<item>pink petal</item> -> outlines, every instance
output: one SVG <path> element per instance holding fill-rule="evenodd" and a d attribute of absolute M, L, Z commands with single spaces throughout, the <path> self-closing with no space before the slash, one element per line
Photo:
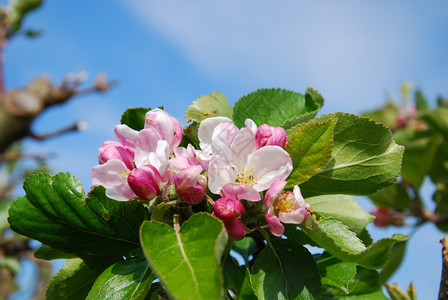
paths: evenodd
<path fill-rule="evenodd" d="M 283 212 L 279 212 L 279 218 L 283 223 L 294 224 L 301 224 L 305 219 L 307 215 L 307 213 L 306 209 L 300 208 L 287 213 Z"/>
<path fill-rule="evenodd" d="M 276 236 L 282 236 L 284 232 L 284 227 L 281 223 L 279 219 L 279 218 L 272 214 L 274 212 L 270 208 L 267 214 L 266 212 L 265 218 L 268 223 L 271 233 Z"/>
<path fill-rule="evenodd" d="M 233 140 L 230 149 L 229 161 L 233 164 L 239 168 L 238 172 L 242 172 L 241 167 L 247 167 L 247 163 L 250 157 L 257 149 L 255 141 L 255 134 L 250 127 L 243 127 L 238 133 Z M 269 161 L 268 159 L 265 163 Z"/>
<path fill-rule="evenodd" d="M 248 185 L 241 184 L 235 183 L 226 183 L 222 188 L 220 192 L 220 193 L 223 197 L 228 198 L 235 200 L 242 200 L 242 199 L 250 201 L 259 201 L 261 198 L 260 194 L 250 186 Z"/>
<path fill-rule="evenodd" d="M 265 195 L 264 203 L 267 208 L 270 208 L 274 203 L 274 201 L 282 191 L 287 182 L 288 181 L 283 181 L 279 180 L 273 182 L 268 190 Z"/>
<path fill-rule="evenodd" d="M 235 169 L 230 165 L 229 165 L 227 161 L 218 156 L 216 156 L 211 159 L 209 166 L 208 173 L 208 186 L 210 191 L 215 194 L 219 194 L 222 187 L 226 184 L 231 182 L 235 182 L 235 180 L 237 173 Z"/>
<path fill-rule="evenodd" d="M 123 124 L 122 124 L 115 126 L 114 131 L 114 132 L 119 142 L 123 145 L 128 147 L 133 151 L 135 151 L 137 135 L 138 135 L 138 131 L 135 130 Z"/>
<path fill-rule="evenodd" d="M 131 189 L 127 181 L 127 172 L 129 172 L 126 166 L 121 160 L 111 159 L 104 164 L 100 165 L 94 167 L 91 172 L 92 180 L 92 185 L 103 185 L 106 189 L 106 194 L 109 198 L 114 199 L 120 201 L 126 201 L 136 197 L 135 193 Z"/>
<path fill-rule="evenodd" d="M 228 198 L 221 198 L 216 201 L 215 202 L 213 206 L 214 213 L 216 217 L 226 222 L 232 221 L 233 220 L 239 217 L 244 211 L 244 206 L 238 201 L 233 200 Z"/>
<path fill-rule="evenodd" d="M 212 118 L 208 118 L 204 120 L 200 123 L 198 134 L 198 136 L 200 143 L 200 148 L 204 151 L 207 156 L 211 155 L 212 151 L 212 139 L 213 133 L 215 129 L 220 123 L 225 122 L 232 122 L 232 120 L 228 118 L 224 117 L 214 117 Z"/>
<path fill-rule="evenodd" d="M 145 129 L 151 128 L 156 130 L 160 134 L 161 138 L 167 141 L 171 149 L 175 148 L 180 144 L 182 137 L 182 128 L 178 120 L 167 113 L 163 110 L 157 108 L 153 109 L 146 113 L 145 118 Z"/>

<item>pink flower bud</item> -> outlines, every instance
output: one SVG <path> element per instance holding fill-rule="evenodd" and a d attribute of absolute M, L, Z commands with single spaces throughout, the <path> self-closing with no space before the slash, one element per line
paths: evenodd
<path fill-rule="evenodd" d="M 281 127 L 272 127 L 266 124 L 262 124 L 257 130 L 255 138 L 258 149 L 265 146 L 269 145 L 274 146 L 278 146 L 284 149 L 288 141 L 288 137 L 285 130 Z"/>
<path fill-rule="evenodd" d="M 376 207 L 369 213 L 376 217 L 374 221 L 373 222 L 376 226 L 381 227 L 386 227 L 392 223 L 392 214 L 389 208 L 381 207 Z"/>
<path fill-rule="evenodd" d="M 232 240 L 237 240 L 235 241 L 241 240 L 245 237 L 246 233 L 246 231 L 244 225 L 240 219 L 234 219 L 234 220 L 226 222 L 224 222 L 225 227 L 229 237 Z"/>
<path fill-rule="evenodd" d="M 183 198 L 186 203 L 191 204 L 197 204 L 201 202 L 204 198 L 205 190 L 207 182 L 204 176 L 200 174 L 203 168 L 197 165 L 193 165 L 186 168 L 178 173 L 174 175 L 173 179 L 177 194 Z"/>
<path fill-rule="evenodd" d="M 116 159 L 122 161 L 126 166 L 130 170 L 134 169 L 133 163 L 134 155 L 132 151 L 125 146 L 118 142 L 112 141 L 107 141 L 99 147 L 98 160 L 99 158 L 99 164 L 105 164 L 108 160 L 112 159 Z"/>
<path fill-rule="evenodd" d="M 151 165 L 145 165 L 141 167 L 131 171 L 128 177 L 128 181 L 129 185 L 135 194 L 140 198 L 145 200 L 149 200 L 159 195 L 160 191 L 160 185 L 162 181 L 161 175 L 155 167 Z"/>
<path fill-rule="evenodd" d="M 180 123 L 177 119 L 173 117 L 163 110 L 156 108 L 158 109 L 153 109 L 146 113 L 145 118 L 145 128 L 152 128 L 156 130 L 160 135 L 162 139 L 167 141 L 172 151 L 179 146 L 183 136 L 182 128 Z"/>
<path fill-rule="evenodd" d="M 244 211 L 244 206 L 238 201 L 233 200 L 228 198 L 221 198 L 216 201 L 215 202 L 213 206 L 214 211 L 214 215 L 218 218 L 226 222 L 231 221 L 239 217 Z"/>

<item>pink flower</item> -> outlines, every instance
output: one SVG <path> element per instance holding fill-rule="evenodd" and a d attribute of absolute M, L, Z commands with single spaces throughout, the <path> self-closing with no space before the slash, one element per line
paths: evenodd
<path fill-rule="evenodd" d="M 204 176 L 200 174 L 202 172 L 202 168 L 198 165 L 194 165 L 186 168 L 178 173 L 174 175 L 173 179 L 177 194 L 183 198 L 186 203 L 191 204 L 196 204 L 200 203 L 203 199 L 205 194 L 205 188 L 207 184 L 207 180 Z"/>
<path fill-rule="evenodd" d="M 163 110 L 157 108 L 151 110 L 146 113 L 145 117 L 145 121 L 144 128 L 146 129 L 151 128 L 156 130 L 159 134 L 162 139 L 167 141 L 169 145 L 172 152 L 175 148 L 179 146 L 183 136 L 181 124 L 177 119 L 173 117 Z"/>
<path fill-rule="evenodd" d="M 274 146 L 278 146 L 284 149 L 288 141 L 288 137 L 285 130 L 281 127 L 272 127 L 266 124 L 262 124 L 257 130 L 255 140 L 256 138 L 257 149 L 269 145 Z"/>
<path fill-rule="evenodd" d="M 150 165 L 145 165 L 133 170 L 129 173 L 127 180 L 129 185 L 135 194 L 141 199 L 146 200 L 150 200 L 160 194 L 160 186 L 162 182 L 162 178 L 158 170 L 154 166 Z"/>
<path fill-rule="evenodd" d="M 209 157 L 206 156 L 203 152 L 203 151 L 195 149 L 191 144 L 188 144 L 187 148 L 181 147 L 174 149 L 174 153 L 176 157 L 185 157 L 189 159 L 192 165 L 193 164 L 199 165 L 201 166 L 203 170 L 207 170 L 209 165 Z"/>
<path fill-rule="evenodd" d="M 284 226 L 280 223 L 300 224 L 304 221 L 307 215 L 307 212 L 310 208 L 309 204 L 306 203 L 301 194 L 300 189 L 297 185 L 294 187 L 293 192 L 289 191 L 282 192 L 283 188 L 287 182 L 285 181 L 275 181 L 266 193 L 264 203 L 268 210 L 265 216 L 271 231 L 271 233 L 277 236 L 281 236 L 284 231 Z"/>
<path fill-rule="evenodd" d="M 117 159 L 123 162 L 130 171 L 134 168 L 133 162 L 134 158 L 134 154 L 128 147 L 124 146 L 120 143 L 115 141 L 107 141 L 99 147 L 99 151 L 98 155 L 99 163 L 102 164 L 106 163 L 109 159 Z"/>

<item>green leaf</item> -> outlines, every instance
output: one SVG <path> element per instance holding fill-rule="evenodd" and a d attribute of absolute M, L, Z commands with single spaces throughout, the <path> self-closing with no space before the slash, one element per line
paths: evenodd
<path fill-rule="evenodd" d="M 233 109 L 230 103 L 226 97 L 221 93 L 217 92 L 213 92 L 208 95 L 202 95 L 189 106 L 185 114 L 185 118 L 187 122 L 193 121 L 199 124 L 203 120 L 207 118 L 219 116 L 225 117 L 232 118 Z"/>
<path fill-rule="evenodd" d="M 7 200 L 0 200 L 0 232 L 10 227 L 9 226 L 7 219 L 8 215 L 8 211 L 12 202 L 13 201 Z"/>
<path fill-rule="evenodd" d="M 320 299 L 321 287 L 321 282 L 318 270 L 315 262 L 312 256 L 307 249 L 294 241 L 277 239 L 271 241 L 272 247 L 268 244 L 264 250 L 259 255 L 256 260 L 252 270 L 251 280 L 255 293 L 259 299 Z"/>
<path fill-rule="evenodd" d="M 415 97 L 416 107 L 418 111 L 423 111 L 428 109 L 430 107 L 426 98 L 423 94 L 421 90 L 416 90 L 415 95 Z"/>
<path fill-rule="evenodd" d="M 237 297 L 237 299 L 246 300 L 255 300 L 257 299 L 251 285 L 250 280 L 250 274 L 248 269 L 244 266 L 239 266 L 237 262 L 233 258 L 228 258 L 224 264 L 224 273 L 223 271 L 225 286 L 227 290 L 231 290 Z"/>
<path fill-rule="evenodd" d="M 412 298 L 402 290 L 398 284 L 394 284 L 390 285 L 391 284 L 385 284 L 387 290 L 392 300 L 411 300 Z"/>
<path fill-rule="evenodd" d="M 14 257 L 10 257 L 6 256 L 5 258 L 2 254 L 2 256 L 0 256 L 0 270 L 4 268 L 8 269 L 13 275 L 17 275 L 20 271 L 21 267 L 20 268 L 20 263 L 18 259 Z"/>
<path fill-rule="evenodd" d="M 299 124 L 305 123 L 308 122 L 314 118 L 324 103 L 324 99 L 320 93 L 313 89 L 309 87 L 306 90 L 305 98 L 308 102 L 312 103 L 313 100 L 318 106 L 316 109 L 307 113 L 296 116 L 293 117 L 285 121 L 282 125 L 282 127 L 286 130 L 287 130 Z"/>
<path fill-rule="evenodd" d="M 297 116 L 318 110 L 319 106 L 312 97 L 307 98 L 302 94 L 287 90 L 281 89 L 260 89 L 240 98 L 235 104 L 233 112 L 233 119 L 235 124 L 239 127 L 243 127 L 246 119 L 251 119 L 259 126 L 265 123 L 271 126 L 281 126 L 285 121 Z"/>
<path fill-rule="evenodd" d="M 446 138 L 448 138 L 448 108 L 444 107 L 440 107 L 435 109 L 429 110 L 427 110 L 420 115 L 420 119 L 424 121 L 427 124 L 433 129 L 437 131 L 441 134 Z"/>
<path fill-rule="evenodd" d="M 382 123 L 388 127 L 391 128 L 396 128 L 397 126 L 397 118 L 399 114 L 399 110 L 393 102 L 388 102 L 385 106 L 378 110 L 369 112 L 366 112 L 362 114 L 363 116 Z"/>
<path fill-rule="evenodd" d="M 415 186 L 420 186 L 422 183 L 425 176 L 427 176 L 434 159 L 435 154 L 442 140 L 440 135 L 429 131 L 416 131 L 409 129 L 405 129 L 396 132 L 394 135 L 396 142 L 404 146 L 405 148 L 403 159 L 402 170 L 401 174 L 404 179 Z"/>
<path fill-rule="evenodd" d="M 291 129 L 292 133 L 289 133 L 289 140 L 285 150 L 291 155 L 293 166 L 293 170 L 289 177 L 287 187 L 292 187 L 306 181 L 327 165 L 327 163 L 331 156 L 334 134 L 334 128 L 337 121 L 337 116 L 321 122 L 311 122 L 304 125 L 295 130 Z"/>
<path fill-rule="evenodd" d="M 326 166 L 315 175 L 301 185 L 302 191 L 306 197 L 315 195 L 334 194 L 369 195 L 381 188 L 388 186 L 395 182 L 400 173 L 401 161 L 404 148 L 395 143 L 389 129 L 378 123 L 363 117 L 344 113 L 336 113 L 323 116 L 315 120 L 321 122 L 337 116 L 338 120 L 334 130 L 334 143 L 331 157 Z"/>
<path fill-rule="evenodd" d="M 352 263 L 343 262 L 336 258 L 332 256 L 326 255 L 320 255 L 317 260 L 317 264 L 321 278 L 322 285 L 325 287 L 330 287 L 338 289 L 347 295 L 349 292 L 349 285 L 350 281 L 354 278 L 357 272 L 356 264 Z"/>
<path fill-rule="evenodd" d="M 66 259 L 77 258 L 74 255 L 57 250 L 49 246 L 44 244 L 38 249 L 34 252 L 34 256 L 39 259 L 49 260 L 60 259 Z"/>
<path fill-rule="evenodd" d="M 313 216 L 308 216 L 300 226 L 303 231 L 321 247 L 334 256 L 345 262 L 349 262 L 356 263 L 368 269 L 378 269 L 384 267 L 389 260 L 391 255 L 393 245 L 398 242 L 402 242 L 408 239 L 408 236 L 399 235 L 395 235 L 390 238 L 385 238 L 381 239 L 367 247 L 359 239 L 354 232 L 350 231 L 344 224 L 339 221 L 329 218 L 321 218 L 318 222 Z"/>
<path fill-rule="evenodd" d="M 242 256 L 245 261 L 245 264 L 248 265 L 249 263 L 249 257 L 257 251 L 258 249 L 255 242 L 253 238 L 249 237 L 245 237 L 245 238 L 239 241 L 234 241 L 232 246 L 232 250 L 233 250 Z"/>
<path fill-rule="evenodd" d="M 154 277 L 150 276 L 152 272 L 145 259 L 137 258 L 131 258 L 126 260 L 117 262 L 104 271 L 96 280 L 86 299 L 89 300 L 101 299 L 108 300 L 113 300 L 128 299 L 137 300 L 144 299 L 150 288 Z"/>
<path fill-rule="evenodd" d="M 382 290 L 380 289 L 374 292 L 357 295 L 353 295 L 339 296 L 336 298 L 339 300 L 389 300 L 384 294 Z M 335 299 L 334 297 L 330 297 L 330 298 L 323 297 L 322 299 Z"/>
<path fill-rule="evenodd" d="M 227 235 L 222 223 L 211 215 L 204 213 L 199 213 L 194 215 L 179 228 L 174 229 L 166 224 L 154 221 L 144 222 L 141 228 L 141 240 L 144 251 L 153 270 L 157 273 L 159 278 L 172 296 L 177 299 L 221 299 L 223 296 L 222 281 L 219 262 L 227 241 Z"/>
<path fill-rule="evenodd" d="M 284 234 L 288 239 L 297 242 L 302 245 L 310 245 L 315 247 L 319 246 L 311 239 L 301 230 L 294 224 L 284 224 L 285 229 Z"/>
<path fill-rule="evenodd" d="M 8 31 L 6 36 L 10 37 L 20 30 L 24 17 L 30 12 L 41 6 L 43 0 L 13 0 L 10 5 L 10 9 L 8 13 L 9 23 Z"/>
<path fill-rule="evenodd" d="M 128 252 L 140 246 L 138 233 L 140 225 L 147 216 L 147 212 L 139 201 L 120 202 L 107 198 L 103 187 L 96 187 L 84 200 L 84 191 L 79 181 L 68 173 L 60 173 L 54 176 L 41 173 L 27 177 L 24 186 L 26 197 L 22 197 L 13 202 L 9 211 L 9 222 L 13 230 L 21 234 L 40 241 L 45 244 L 60 251 L 76 255 L 82 258 L 92 266 L 98 263 L 103 264 L 109 264 L 119 259 Z"/>
<path fill-rule="evenodd" d="M 439 182 L 443 182 L 448 181 L 448 141 L 446 138 L 439 146 L 438 150 L 436 151 L 432 165 L 429 172 L 429 175 L 432 181 L 436 183 Z"/>
<path fill-rule="evenodd" d="M 368 197 L 373 201 L 376 206 L 393 208 L 399 210 L 403 210 L 407 208 L 411 208 L 411 200 L 405 186 L 397 183 L 393 185 L 379 190 L 373 194 Z"/>
<path fill-rule="evenodd" d="M 137 107 L 139 108 L 128 108 L 123 114 L 121 118 L 121 124 L 124 124 L 128 126 L 133 129 L 138 131 L 144 128 L 145 120 L 145 115 L 149 110 L 150 112 L 151 108 Z"/>
<path fill-rule="evenodd" d="M 97 270 L 90 269 L 80 258 L 67 260 L 63 267 L 51 281 L 47 289 L 46 296 L 46 300 L 57 300 L 61 299 L 68 300 L 72 300 L 85 299 L 95 280 L 101 272 Z"/>
<path fill-rule="evenodd" d="M 365 212 L 353 197 L 346 195 L 327 195 L 323 196 L 319 196 L 308 198 L 305 200 L 319 216 L 328 217 L 332 217 L 346 225 L 350 230 L 358 234 L 371 222 L 376 218 L 366 212 Z"/>
<path fill-rule="evenodd" d="M 406 242 L 401 242 L 403 243 L 398 243 L 394 244 L 389 262 L 384 266 L 379 275 L 379 276 L 381 283 L 385 283 L 395 272 L 400 266 L 405 254 L 406 248 Z"/>

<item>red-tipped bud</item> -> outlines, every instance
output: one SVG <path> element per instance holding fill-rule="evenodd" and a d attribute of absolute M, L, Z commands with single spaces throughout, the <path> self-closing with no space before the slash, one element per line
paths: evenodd
<path fill-rule="evenodd" d="M 155 167 L 151 165 L 145 165 L 141 167 L 131 171 L 128 177 L 128 181 L 129 185 L 136 195 L 140 198 L 145 200 L 149 200 L 159 195 L 160 193 L 160 185 L 162 181 L 161 175 Z"/>
<path fill-rule="evenodd" d="M 256 133 L 256 138 L 255 136 L 257 147 L 258 149 L 262 147 L 270 145 L 271 146 L 275 145 L 280 147 L 284 149 L 288 141 L 288 137 L 285 130 L 281 127 L 272 127 L 266 124 L 262 124 L 258 129 Z"/>
<path fill-rule="evenodd" d="M 213 206 L 214 211 L 214 215 L 218 218 L 226 222 L 231 221 L 239 217 L 244 211 L 244 206 L 238 201 L 233 200 L 229 198 L 221 198 L 216 201 L 215 202 Z"/>

